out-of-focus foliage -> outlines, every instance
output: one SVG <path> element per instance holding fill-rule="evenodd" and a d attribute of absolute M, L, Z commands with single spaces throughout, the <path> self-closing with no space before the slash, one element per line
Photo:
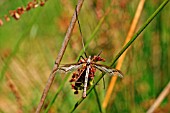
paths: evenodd
<path fill-rule="evenodd" d="M 12 19 L 11 17 L 9 22 L 5 22 L 0 28 L 0 80 L 0 112 L 9 113 L 21 112 L 26 113 L 35 112 L 51 70 L 55 59 L 60 49 L 68 26 L 74 11 L 77 1 L 73 0 L 48 0 L 43 7 L 38 7 L 22 14 L 19 20 Z M 152 105 L 154 101 L 166 85 L 170 80 L 170 67 L 169 63 L 170 55 L 169 48 L 170 50 L 170 31 L 170 10 L 170 3 L 165 8 L 143 32 L 138 40 L 135 41 L 129 50 L 121 70 L 124 74 L 124 78 L 118 80 L 115 88 L 112 97 L 106 110 L 109 113 L 113 112 L 128 113 L 138 113 L 145 112 Z M 99 31 L 86 50 L 88 55 L 94 55 L 98 53 L 102 50 L 101 56 L 106 59 L 105 65 L 109 65 L 112 60 L 122 47 L 138 4 L 137 0 L 126 0 L 122 1 L 115 1 L 108 16 L 106 18 Z M 110 8 L 111 0 L 85 0 L 79 16 L 83 36 L 85 43 L 91 35 L 96 26 L 108 7 Z M 74 95 L 68 80 L 64 87 L 50 110 L 51 113 L 69 112 L 76 102 L 81 97 L 81 93 L 78 95 Z M 78 25 L 76 25 L 73 32 L 72 36 L 61 63 L 63 64 L 76 62 L 77 57 L 82 48 L 81 40 Z M 30 0 L 20 0 L 16 1 L 2 0 L 0 2 L 0 19 L 4 18 L 4 15 L 9 14 L 9 10 L 14 10 L 22 6 L 26 6 Z M 94 92 L 92 92 L 78 108 L 75 112 L 79 113 L 86 112 L 94 113 L 99 112 L 99 110 Z M 136 31 L 156 9 L 160 5 L 160 1 L 149 1 L 146 2 Z M 50 102 L 65 76 L 70 76 L 68 75 L 57 73 L 56 78 L 51 88 L 43 109 L 45 109 Z M 104 90 L 102 80 L 96 87 L 101 102 L 102 102 L 110 79 L 110 76 L 105 75 L 105 81 L 106 87 Z M 169 106 L 170 104 L 170 97 L 168 96 L 155 112 L 170 112 Z M 96 77 L 100 72 L 96 73 Z"/>

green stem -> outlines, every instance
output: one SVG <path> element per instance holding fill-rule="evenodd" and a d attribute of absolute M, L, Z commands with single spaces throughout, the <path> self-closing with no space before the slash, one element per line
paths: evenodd
<path fill-rule="evenodd" d="M 54 103 L 60 91 L 61 91 L 69 77 L 70 76 L 66 76 L 63 81 L 62 83 L 56 92 L 55 95 L 50 103 L 45 111 L 45 113 L 48 113 L 49 110 Z"/>
<path fill-rule="evenodd" d="M 99 30 L 102 24 L 105 19 L 106 15 L 102 17 L 99 22 L 95 28 L 93 32 L 88 40 L 85 45 L 85 50 L 87 48 L 90 42 L 94 39 L 96 34 Z M 77 60 L 77 62 L 80 57 L 84 52 L 83 48 L 80 52 L 78 57 Z"/>
<path fill-rule="evenodd" d="M 158 8 L 149 18 L 138 31 L 132 38 L 122 49 L 116 56 L 113 61 L 111 65 L 112 67 L 118 59 L 129 46 L 136 40 L 139 35 L 140 33 L 141 35 L 141 33 L 149 24 L 155 17 L 164 7 L 165 5 L 166 7 L 166 5 L 169 1 L 170 0 L 165 0 Z M 97 80 L 96 79 L 96 83 L 87 91 L 87 95 L 90 93 L 95 86 L 96 85 L 97 85 L 98 82 L 102 79 L 105 74 L 101 74 Z M 84 99 L 85 98 L 80 98 L 77 102 L 74 107 L 71 111 L 71 113 L 74 112 L 74 111 L 80 104 Z"/>
<path fill-rule="evenodd" d="M 98 94 L 96 88 L 94 86 L 94 92 L 96 96 L 96 98 L 98 105 L 100 113 L 103 113 L 102 108 Z"/>

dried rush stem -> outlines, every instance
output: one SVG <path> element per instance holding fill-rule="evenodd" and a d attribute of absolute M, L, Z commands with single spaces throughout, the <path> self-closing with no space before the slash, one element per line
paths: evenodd
<path fill-rule="evenodd" d="M 49 77 L 44 90 L 42 94 L 42 96 L 36 111 L 36 113 L 39 113 L 41 110 L 45 100 L 47 96 L 49 90 L 51 86 L 55 76 L 56 72 L 56 70 L 57 70 L 61 60 L 64 54 L 66 48 L 68 44 L 69 40 L 71 36 L 71 34 L 75 25 L 77 19 L 76 16 L 76 12 L 74 12 L 74 14 L 72 18 L 71 22 L 69 26 L 63 42 L 62 46 L 58 55 L 55 61 L 55 63 L 52 71 Z M 84 0 L 78 0 L 77 10 L 78 14 L 82 6 Z"/>

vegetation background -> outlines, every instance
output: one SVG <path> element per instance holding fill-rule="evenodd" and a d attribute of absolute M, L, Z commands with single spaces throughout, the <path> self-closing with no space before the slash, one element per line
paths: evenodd
<path fill-rule="evenodd" d="M 78 0 L 47 0 L 44 6 L 35 8 L 21 15 L 20 19 L 18 21 L 11 17 L 9 22 L 5 22 L 0 28 L 0 101 L 0 112 L 5 113 L 26 113 L 35 112 L 37 106 L 40 100 L 44 88 L 54 63 L 54 61 L 61 47 L 65 34 L 70 22 Z M 168 4 L 161 12 L 147 27 L 136 41 L 132 45 L 128 51 L 124 60 L 121 71 L 124 73 L 124 78 L 117 81 L 108 105 L 106 111 L 109 113 L 113 112 L 126 113 L 141 113 L 146 112 L 170 80 L 170 51 L 169 53 L 170 45 L 170 31 L 170 4 Z M 87 55 L 96 55 L 102 50 L 101 58 L 102 57 L 106 59 L 105 65 L 109 65 L 115 56 L 121 49 L 135 13 L 139 0 L 126 0 L 122 1 L 114 1 L 111 10 L 105 19 L 97 33 L 86 49 Z M 79 15 L 79 19 L 85 43 L 87 42 L 108 7 L 110 7 L 112 0 L 85 0 Z M 52 107 L 50 109 L 49 113 L 67 113 L 73 108 L 78 99 L 82 97 L 81 93 L 74 95 L 68 79 L 65 84 Z M 82 45 L 78 25 L 76 25 L 72 34 L 72 36 L 63 58 L 61 64 L 75 63 L 79 54 L 82 49 Z M 96 98 L 95 93 L 91 92 L 85 100 L 79 106 L 75 111 L 77 113 L 93 113 L 100 112 Z M 4 15 L 9 14 L 9 10 L 14 10 L 22 6 L 26 7 L 29 0 L 19 0 L 15 1 L 7 0 L 0 0 L 0 18 L 4 18 Z M 136 31 L 158 7 L 161 4 L 162 0 L 146 0 Z M 54 81 L 43 108 L 44 111 L 54 96 L 57 90 L 63 82 L 65 77 L 68 76 L 71 78 L 71 74 L 61 74 L 57 73 Z M 96 87 L 99 98 L 102 104 L 111 77 L 106 75 L 105 78 L 105 82 L 106 88 L 104 89 L 102 80 Z M 170 112 L 170 95 L 168 95 L 154 113 L 166 113 Z M 96 72 L 96 79 L 99 74 L 101 72 Z"/>

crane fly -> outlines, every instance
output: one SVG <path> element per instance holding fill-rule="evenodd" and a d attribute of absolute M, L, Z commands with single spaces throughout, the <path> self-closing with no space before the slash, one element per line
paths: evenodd
<path fill-rule="evenodd" d="M 87 57 L 86 53 L 85 56 L 86 54 L 86 58 L 85 58 L 81 56 L 81 58 L 78 63 L 71 64 L 67 64 L 59 67 L 57 71 L 62 72 L 66 72 L 64 73 L 71 71 L 78 70 L 74 72 L 71 79 L 70 80 L 72 86 L 73 87 L 71 88 L 75 90 L 74 94 L 78 94 L 78 90 L 83 90 L 83 92 L 82 97 L 85 98 L 86 96 L 86 90 L 90 88 L 90 87 L 93 83 L 96 70 L 97 69 L 102 72 L 104 72 L 110 75 L 115 75 L 116 73 L 119 77 L 123 77 L 123 76 L 122 72 L 116 69 L 114 69 L 105 65 L 98 64 L 97 62 L 101 61 L 103 62 L 106 60 L 99 56 L 100 54 L 96 56 L 90 57 L 92 56 Z"/>
<path fill-rule="evenodd" d="M 100 71 L 108 74 L 111 75 L 117 74 L 119 77 L 123 77 L 123 76 L 122 72 L 116 69 L 114 69 L 110 67 L 104 65 L 98 64 L 96 63 L 100 61 L 104 62 L 106 60 L 100 57 L 101 52 L 96 56 L 90 57 L 92 56 L 87 56 L 85 52 L 84 41 L 83 43 L 83 38 L 81 30 L 80 23 L 78 18 L 77 9 L 77 5 L 75 11 L 76 12 L 76 16 L 78 23 L 81 36 L 82 40 L 82 44 L 84 49 L 84 52 L 86 57 L 85 59 L 82 55 L 80 58 L 81 58 L 78 62 L 78 63 L 71 64 L 67 64 L 59 67 L 57 71 L 62 72 L 67 72 L 76 70 L 78 70 L 74 72 L 71 79 L 70 80 L 72 87 L 75 91 L 75 92 L 73 93 L 78 94 L 78 90 L 83 90 L 83 92 L 82 97 L 85 98 L 86 96 L 86 90 L 90 88 L 90 87 L 93 83 L 96 70 L 96 69 L 100 70 Z"/>

